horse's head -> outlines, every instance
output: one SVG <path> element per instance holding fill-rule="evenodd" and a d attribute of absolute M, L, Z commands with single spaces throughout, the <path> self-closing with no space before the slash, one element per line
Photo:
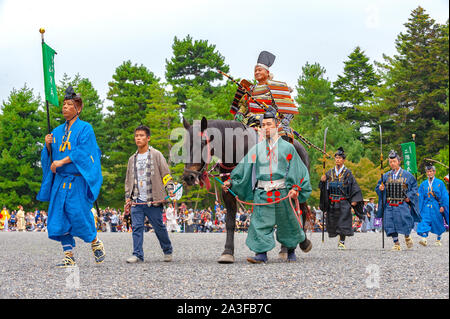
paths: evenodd
<path fill-rule="evenodd" d="M 185 143 L 185 150 L 189 152 L 185 158 L 185 165 L 184 172 L 182 177 L 186 184 L 190 186 L 197 184 L 202 184 L 206 182 L 207 176 L 207 171 L 206 170 L 209 159 L 205 159 L 203 155 L 205 147 L 207 147 L 209 140 L 206 134 L 207 124 L 207 120 L 204 116 L 200 123 L 200 128 L 194 125 L 190 125 L 183 117 L 183 125 L 186 130 Z M 211 154 L 207 151 L 208 158 Z"/>

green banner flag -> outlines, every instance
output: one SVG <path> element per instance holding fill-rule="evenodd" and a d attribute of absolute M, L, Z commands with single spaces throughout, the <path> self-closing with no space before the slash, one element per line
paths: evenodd
<path fill-rule="evenodd" d="M 57 53 L 53 49 L 46 44 L 47 43 L 42 42 L 43 63 L 44 73 L 45 92 L 46 100 L 50 103 L 56 106 L 59 106 L 56 85 L 54 78 L 54 71 L 55 73 L 54 64 L 54 55 Z"/>
<path fill-rule="evenodd" d="M 416 150 L 415 143 L 413 142 L 407 142 L 409 143 L 405 143 L 401 144 L 404 161 L 404 169 L 413 174 L 416 174 L 417 172 Z"/>

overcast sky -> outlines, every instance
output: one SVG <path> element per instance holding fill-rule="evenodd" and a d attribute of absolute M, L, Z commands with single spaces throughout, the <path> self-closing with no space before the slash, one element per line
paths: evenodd
<path fill-rule="evenodd" d="M 71 77 L 77 73 L 90 79 L 106 106 L 112 103 L 106 99 L 108 84 L 116 68 L 125 60 L 144 65 L 164 81 L 165 61 L 172 56 L 173 37 L 184 38 L 188 33 L 195 39 L 209 40 L 225 58 L 225 62 L 230 66 L 230 74 L 235 77 L 253 79 L 253 68 L 260 51 L 267 50 L 277 55 L 271 70 L 277 80 L 284 81 L 294 87 L 305 63 L 320 63 L 327 71 L 327 77 L 333 82 L 343 71 L 343 62 L 356 46 L 360 46 L 371 60 L 382 61 L 382 54 L 393 55 L 395 51 L 394 41 L 399 33 L 405 30 L 404 26 L 413 10 L 420 5 L 437 23 L 445 23 L 448 18 L 449 0 L 324 0 L 310 1 L 288 0 L 165 0 L 161 1 L 113 0 L 78 0 L 74 1 L 52 0 L 23 1 L 19 0 L 0 0 L 0 101 L 6 100 L 13 88 L 20 89 L 25 84 L 43 97 L 43 76 L 41 42 L 39 28 L 45 28 L 45 41 L 58 53 L 55 59 L 56 78 L 57 84 L 65 72 Z"/>

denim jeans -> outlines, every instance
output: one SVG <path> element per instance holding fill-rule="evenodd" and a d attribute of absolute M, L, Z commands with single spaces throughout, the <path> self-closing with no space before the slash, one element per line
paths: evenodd
<path fill-rule="evenodd" d="M 146 205 L 137 205 L 131 207 L 132 223 L 133 253 L 133 255 L 142 260 L 144 259 L 143 245 L 144 233 L 144 221 L 146 216 L 152 225 L 164 254 L 172 254 L 172 245 L 168 235 L 168 232 L 163 222 L 162 214 L 163 212 L 162 206 L 153 206 L 149 207 Z M 138 199 L 136 203 L 142 203 L 144 202 Z"/>

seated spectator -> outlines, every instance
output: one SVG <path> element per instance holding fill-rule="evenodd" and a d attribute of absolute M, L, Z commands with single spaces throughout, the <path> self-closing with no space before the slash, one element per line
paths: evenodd
<path fill-rule="evenodd" d="M 43 230 L 44 228 L 44 224 L 41 219 L 42 218 L 38 218 L 36 225 L 36 231 L 38 232 L 45 231 Z"/>

